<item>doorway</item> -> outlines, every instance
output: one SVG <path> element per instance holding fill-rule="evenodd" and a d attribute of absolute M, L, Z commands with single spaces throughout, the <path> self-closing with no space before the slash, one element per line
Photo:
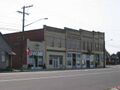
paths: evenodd
<path fill-rule="evenodd" d="M 73 62 L 72 60 L 73 63 L 72 64 L 74 69 L 76 66 L 76 54 L 73 53 L 72 56 L 72 58 Z"/>
<path fill-rule="evenodd" d="M 54 68 L 59 68 L 59 60 L 57 59 L 53 59 L 53 64 Z"/>
<path fill-rule="evenodd" d="M 38 67 L 38 57 L 36 56 L 34 56 L 35 63 L 35 67 Z"/>
<path fill-rule="evenodd" d="M 88 59 L 86 62 L 86 67 L 89 68 L 90 68 L 90 61 Z"/>
<path fill-rule="evenodd" d="M 52 62 L 51 64 L 54 69 L 62 68 L 60 67 L 63 66 L 63 56 L 59 55 L 50 55 L 49 57 Z"/>

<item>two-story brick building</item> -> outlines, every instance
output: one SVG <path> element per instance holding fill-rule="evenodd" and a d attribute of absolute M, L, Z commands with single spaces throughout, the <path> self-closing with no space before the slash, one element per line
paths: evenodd
<path fill-rule="evenodd" d="M 8 40 L 10 44 L 13 48 L 17 55 L 15 57 L 14 55 L 13 65 L 15 68 L 18 67 L 20 67 L 19 68 L 24 66 L 27 67 L 32 66 L 33 69 L 38 68 L 38 69 L 45 65 L 46 68 L 49 69 L 61 69 L 70 68 L 68 69 L 75 68 L 87 68 L 104 67 L 105 65 L 105 52 L 104 54 L 105 48 L 105 41 L 104 33 L 100 32 L 90 31 L 79 29 L 81 30 L 77 30 L 65 27 L 64 29 L 57 28 L 44 25 L 43 29 L 41 29 L 26 31 L 24 33 L 25 38 L 24 41 L 21 39 L 21 35 L 24 35 L 20 32 L 16 33 L 8 34 L 5 35 L 6 39 Z M 28 50 L 29 48 L 30 53 L 28 54 L 26 54 L 26 49 Z"/>
<path fill-rule="evenodd" d="M 44 41 L 44 30 L 42 29 L 37 29 L 35 30 L 29 31 L 25 31 L 24 34 L 24 41 L 23 38 L 23 34 L 22 32 L 18 32 L 14 33 L 6 34 L 4 36 L 8 42 L 9 44 L 12 48 L 12 49 L 16 54 L 17 55 L 13 56 L 12 65 L 13 68 L 18 68 L 27 67 L 29 63 L 27 61 L 29 60 L 27 60 L 28 58 L 27 51 L 29 47 L 30 47 L 32 46 L 27 44 L 30 44 L 28 43 L 32 44 L 29 42 L 31 41 L 32 43 L 32 41 L 37 43 L 37 42 L 39 43 L 43 41 Z M 33 51 L 34 51 L 34 50 L 32 47 Z M 38 66 L 37 63 L 36 66 Z M 34 43 L 33 46 L 34 48 Z M 37 50 L 36 52 L 38 52 Z M 36 63 L 36 60 L 35 61 Z"/>
<path fill-rule="evenodd" d="M 8 43 L 6 41 L 2 34 L 0 32 L 0 69 L 7 69 L 5 68 L 11 67 L 12 63 L 11 64 L 12 59 L 12 55 L 16 55 L 15 54 L 12 50 Z"/>

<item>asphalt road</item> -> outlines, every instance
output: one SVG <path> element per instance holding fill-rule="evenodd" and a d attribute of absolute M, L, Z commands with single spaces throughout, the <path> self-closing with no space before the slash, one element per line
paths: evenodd
<path fill-rule="evenodd" d="M 56 71 L 51 71 L 33 72 L 26 72 L 8 73 L 0 73 L 0 90 L 107 90 L 107 88 L 110 88 L 115 86 L 119 86 L 120 84 L 120 66 L 111 66 L 113 67 L 102 69 L 90 69 L 78 70 L 74 70 Z"/>

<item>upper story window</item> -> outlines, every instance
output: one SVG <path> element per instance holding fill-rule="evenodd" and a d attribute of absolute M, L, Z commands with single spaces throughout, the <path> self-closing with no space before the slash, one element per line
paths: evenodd
<path fill-rule="evenodd" d="M 65 47 L 65 39 L 61 39 L 60 42 L 60 47 L 66 48 Z"/>
<path fill-rule="evenodd" d="M 4 62 L 5 62 L 5 52 L 1 52 L 1 61 Z"/>
<path fill-rule="evenodd" d="M 85 41 L 83 41 L 83 50 L 85 50 L 86 44 L 85 46 Z"/>
<path fill-rule="evenodd" d="M 54 37 L 50 36 L 47 36 L 46 39 L 47 45 L 53 47 L 54 45 Z"/>

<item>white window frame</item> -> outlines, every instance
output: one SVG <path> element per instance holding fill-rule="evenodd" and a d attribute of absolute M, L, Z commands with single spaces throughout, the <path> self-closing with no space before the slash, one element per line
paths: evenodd
<path fill-rule="evenodd" d="M 67 53 L 67 65 L 68 67 L 72 67 L 72 53 Z M 68 64 L 69 61 L 71 63 L 71 65 Z M 68 54 L 69 54 L 69 55 Z M 69 57 L 68 57 L 69 56 Z"/>
<path fill-rule="evenodd" d="M 81 66 L 81 55 L 82 54 L 78 53 L 76 55 L 76 66 L 79 67 Z"/>

